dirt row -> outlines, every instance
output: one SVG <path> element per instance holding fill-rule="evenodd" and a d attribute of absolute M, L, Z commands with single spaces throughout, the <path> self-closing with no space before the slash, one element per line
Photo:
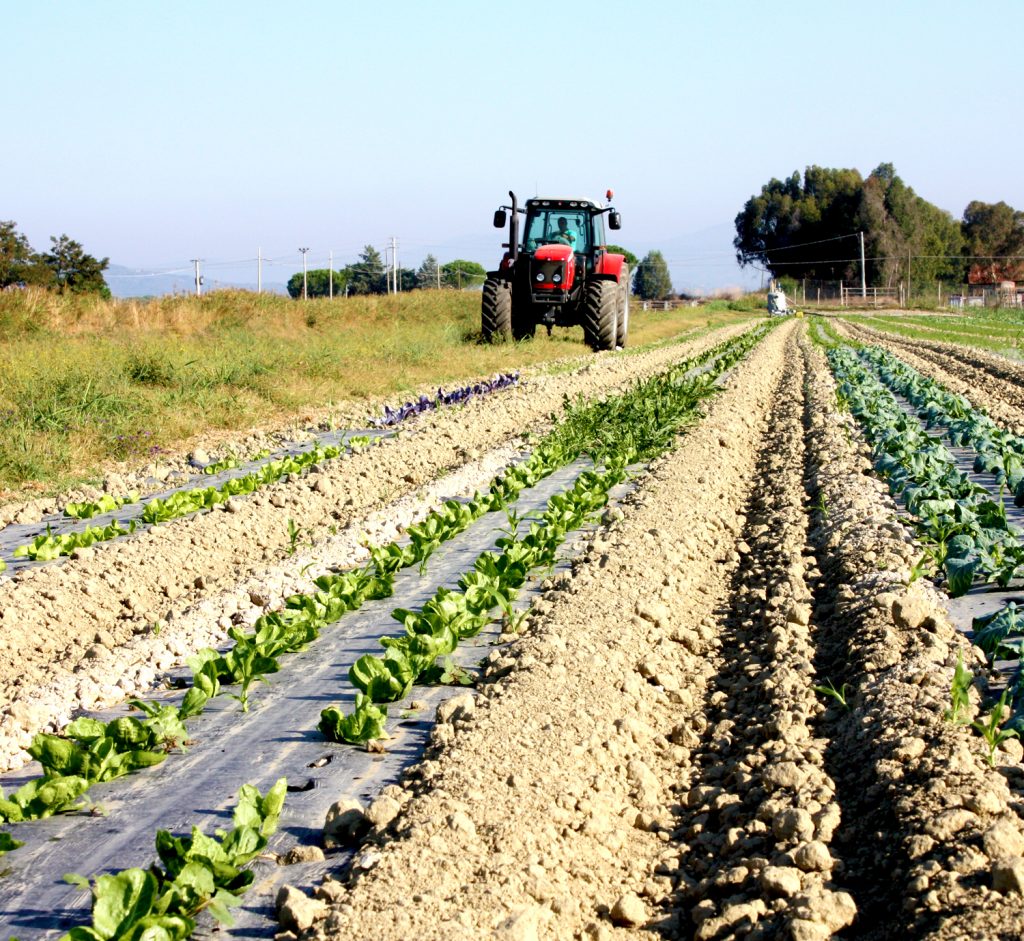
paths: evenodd
<path fill-rule="evenodd" d="M 986 410 L 993 419 L 1016 434 L 1024 434 L 1024 367 L 1010 360 L 971 347 L 921 340 L 909 340 L 894 334 L 839 320 L 836 324 L 839 333 L 862 342 L 880 346 L 899 356 L 920 372 L 942 383 L 953 392 L 968 397 L 973 404 Z"/>
<path fill-rule="evenodd" d="M 626 385 L 743 331 L 744 327 L 729 327 L 688 343 L 672 344 L 627 356 L 588 357 L 574 372 L 536 376 L 520 387 L 418 418 L 387 443 L 312 469 L 309 474 L 280 482 L 246 499 L 232 498 L 221 509 L 165 524 L 115 543 L 75 551 L 73 558 L 0 580 L 0 760 L 6 768 L 17 764 L 16 755 L 35 731 L 61 721 L 49 693 L 57 683 L 64 712 L 110 705 L 148 685 L 154 676 L 193 651 L 177 626 L 198 610 L 213 622 L 249 623 L 295 588 L 267 575 L 293 548 L 289 522 L 299 529 L 302 544 L 321 544 L 338 534 L 356 539 L 365 529 L 366 516 L 427 484 L 483 459 L 490 449 L 502 447 L 528 431 L 541 428 L 567 397 L 595 396 Z M 149 640 L 145 655 L 117 656 L 142 635 Z M 252 580 L 249 603 L 236 601 L 236 585 Z"/>
<path fill-rule="evenodd" d="M 820 352 L 796 338 L 802 324 L 777 329 L 757 350 L 674 453 L 655 463 L 617 522 L 599 532 L 571 575 L 558 579 L 533 609 L 524 637 L 492 660 L 480 692 L 444 709 L 425 761 L 364 811 L 350 806 L 337 811 L 372 826 L 350 865 L 308 898 L 295 890 L 282 892 L 282 938 L 615 938 L 665 935 L 706 939 L 741 937 L 1019 937 L 1024 929 L 1024 838 L 1019 817 L 1021 748 L 1012 742 L 994 770 L 985 766 L 977 737 L 941 719 L 957 651 L 973 655 L 949 624 L 931 587 L 907 582 L 917 550 L 868 463 L 856 428 L 835 410 L 834 387 Z M 846 703 L 814 691 L 829 680 Z"/>

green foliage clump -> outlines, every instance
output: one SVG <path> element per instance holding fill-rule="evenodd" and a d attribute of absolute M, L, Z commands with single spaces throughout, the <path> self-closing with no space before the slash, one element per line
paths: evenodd
<path fill-rule="evenodd" d="M 633 293 L 638 297 L 644 300 L 659 300 L 669 297 L 673 290 L 671 279 L 667 263 L 660 251 L 652 250 L 645 255 L 642 261 L 636 266 L 633 281 Z"/>

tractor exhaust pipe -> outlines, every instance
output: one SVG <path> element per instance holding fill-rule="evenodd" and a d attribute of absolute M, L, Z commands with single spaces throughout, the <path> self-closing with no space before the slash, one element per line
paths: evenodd
<path fill-rule="evenodd" d="M 509 250 L 511 254 L 512 265 L 516 263 L 519 251 L 518 240 L 518 230 L 519 224 L 517 198 L 513 192 L 509 191 L 511 203 L 511 209 L 509 243 Z"/>

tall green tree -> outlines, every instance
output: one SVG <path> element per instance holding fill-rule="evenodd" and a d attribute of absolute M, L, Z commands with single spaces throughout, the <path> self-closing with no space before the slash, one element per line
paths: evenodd
<path fill-rule="evenodd" d="M 775 277 L 856 281 L 861 277 L 857 233 L 864 232 L 867 283 L 891 288 L 909 275 L 915 288 L 938 279 L 959 280 L 963 269 L 957 257 L 961 251 L 962 237 L 959 226 L 950 214 L 917 195 L 896 173 L 892 163 L 882 163 L 865 180 L 856 169 L 807 167 L 802 177 L 797 171 L 784 181 L 773 179 L 748 201 L 735 220 L 737 234 L 734 243 L 740 264 L 764 267 Z"/>
<path fill-rule="evenodd" d="M 110 292 L 102 273 L 109 265 L 109 258 L 97 259 L 84 251 L 80 243 L 63 234 L 58 237 L 51 237 L 51 250 L 42 256 L 42 262 L 53 272 L 54 284 L 59 292 L 80 293 L 97 293 L 109 298 Z"/>
<path fill-rule="evenodd" d="M 442 266 L 442 285 L 447 287 L 464 288 L 482 285 L 486 277 L 486 269 L 478 263 L 461 259 L 457 259 Z"/>
<path fill-rule="evenodd" d="M 851 280 L 853 272 L 853 262 L 835 260 L 854 256 L 852 239 L 847 245 L 836 239 L 855 236 L 863 186 L 862 176 L 855 170 L 839 170 L 810 166 L 802 177 L 798 170 L 785 180 L 772 179 L 762 187 L 760 194 L 751 197 L 734 221 L 737 233 L 734 244 L 740 266 L 753 265 L 769 269 L 776 278 L 787 275 L 797 278 L 840 279 Z"/>
<path fill-rule="evenodd" d="M 638 297 L 644 300 L 657 300 L 669 297 L 673 291 L 668 265 L 660 251 L 651 250 L 643 259 L 636 268 L 633 281 L 633 293 Z"/>
<path fill-rule="evenodd" d="M 422 288 L 436 288 L 438 285 L 438 277 L 439 267 L 437 258 L 432 254 L 428 254 L 417 271 L 415 278 L 416 286 Z"/>
<path fill-rule="evenodd" d="M 53 272 L 44 264 L 42 257 L 32 249 L 26 236 L 18 231 L 15 221 L 0 221 L 0 288 L 16 284 L 29 284 L 51 288 L 54 284 Z"/>
<path fill-rule="evenodd" d="M 1024 255 L 1024 212 L 1014 209 L 1005 202 L 991 203 L 971 201 L 963 213 L 962 227 L 965 243 L 964 247 L 966 254 L 980 258 L 991 257 Z"/>
<path fill-rule="evenodd" d="M 1024 213 L 1014 209 L 1003 201 L 993 204 L 973 200 L 965 209 L 961 228 L 964 236 L 965 274 L 973 269 L 987 280 L 995 281 L 1024 279 Z"/>
<path fill-rule="evenodd" d="M 381 294 L 386 292 L 387 286 L 384 264 L 380 252 L 371 245 L 365 245 L 358 262 L 346 268 L 350 294 Z"/>
<path fill-rule="evenodd" d="M 307 286 L 307 297 L 330 297 L 331 273 L 330 269 L 311 269 L 306 272 Z M 347 279 L 347 270 L 333 270 L 333 297 L 344 296 Z M 287 286 L 287 291 L 292 298 L 301 298 L 303 293 L 303 272 L 298 272 L 289 279 Z"/>

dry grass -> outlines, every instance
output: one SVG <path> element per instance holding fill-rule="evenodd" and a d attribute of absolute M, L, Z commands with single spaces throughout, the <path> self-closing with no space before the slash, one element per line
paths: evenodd
<path fill-rule="evenodd" d="M 140 464 L 200 433 L 215 429 L 245 429 L 282 422 L 306 410 L 370 396 L 397 399 L 423 385 L 451 385 L 470 378 L 585 353 L 580 329 L 556 329 L 550 339 L 542 329 L 533 342 L 491 346 L 475 342 L 479 324 L 479 293 L 427 290 L 398 296 L 296 302 L 286 298 L 242 292 L 218 292 L 199 299 L 191 297 L 112 301 L 34 292 L 0 293 L 0 480 L 6 499 L 23 488 L 54 491 L 95 475 L 110 460 L 127 460 Z M 743 314 L 728 310 L 687 309 L 671 312 L 632 313 L 631 344 L 659 342 L 695 329 L 745 319 Z"/>

